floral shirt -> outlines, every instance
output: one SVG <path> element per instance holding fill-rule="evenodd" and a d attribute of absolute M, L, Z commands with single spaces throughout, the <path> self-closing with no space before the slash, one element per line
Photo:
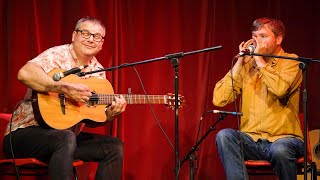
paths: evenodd
<path fill-rule="evenodd" d="M 43 69 L 47 74 L 51 71 L 56 68 L 63 69 L 67 70 L 75 67 L 79 67 L 76 55 L 73 49 L 73 45 L 71 44 L 64 45 L 53 47 L 47 50 L 40 54 L 35 58 L 29 61 L 36 63 L 43 68 Z M 37 122 L 34 117 L 31 101 L 23 101 L 16 111 L 14 112 L 12 120 L 11 131 L 14 131 L 20 128 L 25 128 L 31 126 L 39 126 Z M 83 72 L 87 72 L 102 69 L 103 67 L 97 60 L 95 56 L 90 62 L 88 67 L 82 70 Z M 104 71 L 97 73 L 89 74 L 80 78 L 88 78 L 93 76 L 105 79 L 106 77 Z M 32 93 L 32 89 L 28 88 L 24 100 L 31 99 Z M 83 124 L 78 123 L 82 125 L 74 129 L 77 133 L 81 131 Z M 5 135 L 9 134 L 10 130 L 10 126 L 8 124 Z"/>

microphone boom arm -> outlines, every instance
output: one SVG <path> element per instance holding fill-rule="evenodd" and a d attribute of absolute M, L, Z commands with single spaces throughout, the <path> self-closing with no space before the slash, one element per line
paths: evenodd
<path fill-rule="evenodd" d="M 198 50 L 187 52 L 186 53 L 182 52 L 177 53 L 169 54 L 165 56 L 151 59 L 147 60 L 139 61 L 131 63 L 126 63 L 116 66 L 93 71 L 87 72 L 80 72 L 76 74 L 79 76 L 84 76 L 88 74 L 96 73 L 104 71 L 111 71 L 122 68 L 130 66 L 133 66 L 147 63 L 162 60 L 170 60 L 174 58 L 179 58 L 184 56 L 208 51 L 221 49 L 222 47 L 220 44 L 219 46 L 215 46 Z"/>
<path fill-rule="evenodd" d="M 252 53 L 250 52 L 243 52 L 243 55 L 256 56 L 268 57 L 275 58 L 287 59 L 291 60 L 295 60 L 306 63 L 313 62 L 320 62 L 320 60 L 313 60 L 312 58 L 300 57 L 296 57 L 282 56 L 267 54 Z"/>

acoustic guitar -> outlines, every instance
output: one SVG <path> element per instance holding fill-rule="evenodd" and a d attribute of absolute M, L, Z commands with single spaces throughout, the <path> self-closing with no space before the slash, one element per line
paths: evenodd
<path fill-rule="evenodd" d="M 320 134 L 320 129 L 316 129 L 308 132 L 309 134 L 309 138 L 308 136 L 310 143 L 310 149 L 312 157 L 312 161 L 316 163 L 317 167 L 317 173 L 319 176 L 320 168 Z M 304 180 L 304 176 L 302 175 L 297 175 L 297 180 Z M 312 179 L 310 173 L 307 173 L 307 179 Z"/>
<path fill-rule="evenodd" d="M 115 97 L 121 94 L 115 94 L 111 84 L 108 80 L 95 77 L 91 77 L 87 79 L 83 79 L 75 75 L 69 75 L 62 80 L 64 81 L 84 84 L 91 88 L 93 94 L 88 102 L 84 103 L 76 102 L 65 96 L 66 95 L 51 92 L 41 93 L 33 91 L 32 105 L 35 118 L 39 125 L 46 128 L 67 129 L 82 121 L 84 122 L 88 121 L 101 122 L 105 122 L 107 118 L 105 112 L 105 106 L 111 104 Z M 163 104 L 172 108 L 175 104 L 175 95 L 170 93 L 166 95 L 144 95 L 122 94 L 127 102 L 127 104 Z M 184 97 L 180 95 L 178 97 L 178 106 L 181 107 L 184 102 Z M 64 71 L 60 69 L 54 69 L 48 74 L 51 76 L 56 73 Z"/>
<path fill-rule="evenodd" d="M 317 129 L 309 131 L 310 144 L 311 148 L 310 146 L 311 150 L 310 148 L 312 155 L 312 161 L 316 163 L 318 171 L 320 170 L 320 129 Z"/>

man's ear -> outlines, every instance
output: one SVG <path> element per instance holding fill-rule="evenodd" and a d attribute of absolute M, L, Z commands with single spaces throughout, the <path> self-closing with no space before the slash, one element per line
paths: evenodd
<path fill-rule="evenodd" d="M 102 47 L 104 43 L 104 39 L 102 39 L 101 45 L 99 51 L 102 50 Z"/>
<path fill-rule="evenodd" d="M 276 44 L 279 45 L 282 43 L 283 37 L 282 35 L 278 35 L 276 38 Z"/>
<path fill-rule="evenodd" d="M 74 42 L 75 37 L 77 33 L 76 31 L 73 31 L 72 36 L 72 42 Z"/>

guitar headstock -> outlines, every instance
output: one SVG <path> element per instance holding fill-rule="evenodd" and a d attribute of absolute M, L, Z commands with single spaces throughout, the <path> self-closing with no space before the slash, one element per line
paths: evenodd
<path fill-rule="evenodd" d="M 169 108 L 174 109 L 175 105 L 175 94 L 169 93 L 166 96 L 166 104 Z M 179 94 L 178 95 L 178 107 L 180 108 L 185 104 L 185 100 L 184 96 L 183 96 Z"/>

